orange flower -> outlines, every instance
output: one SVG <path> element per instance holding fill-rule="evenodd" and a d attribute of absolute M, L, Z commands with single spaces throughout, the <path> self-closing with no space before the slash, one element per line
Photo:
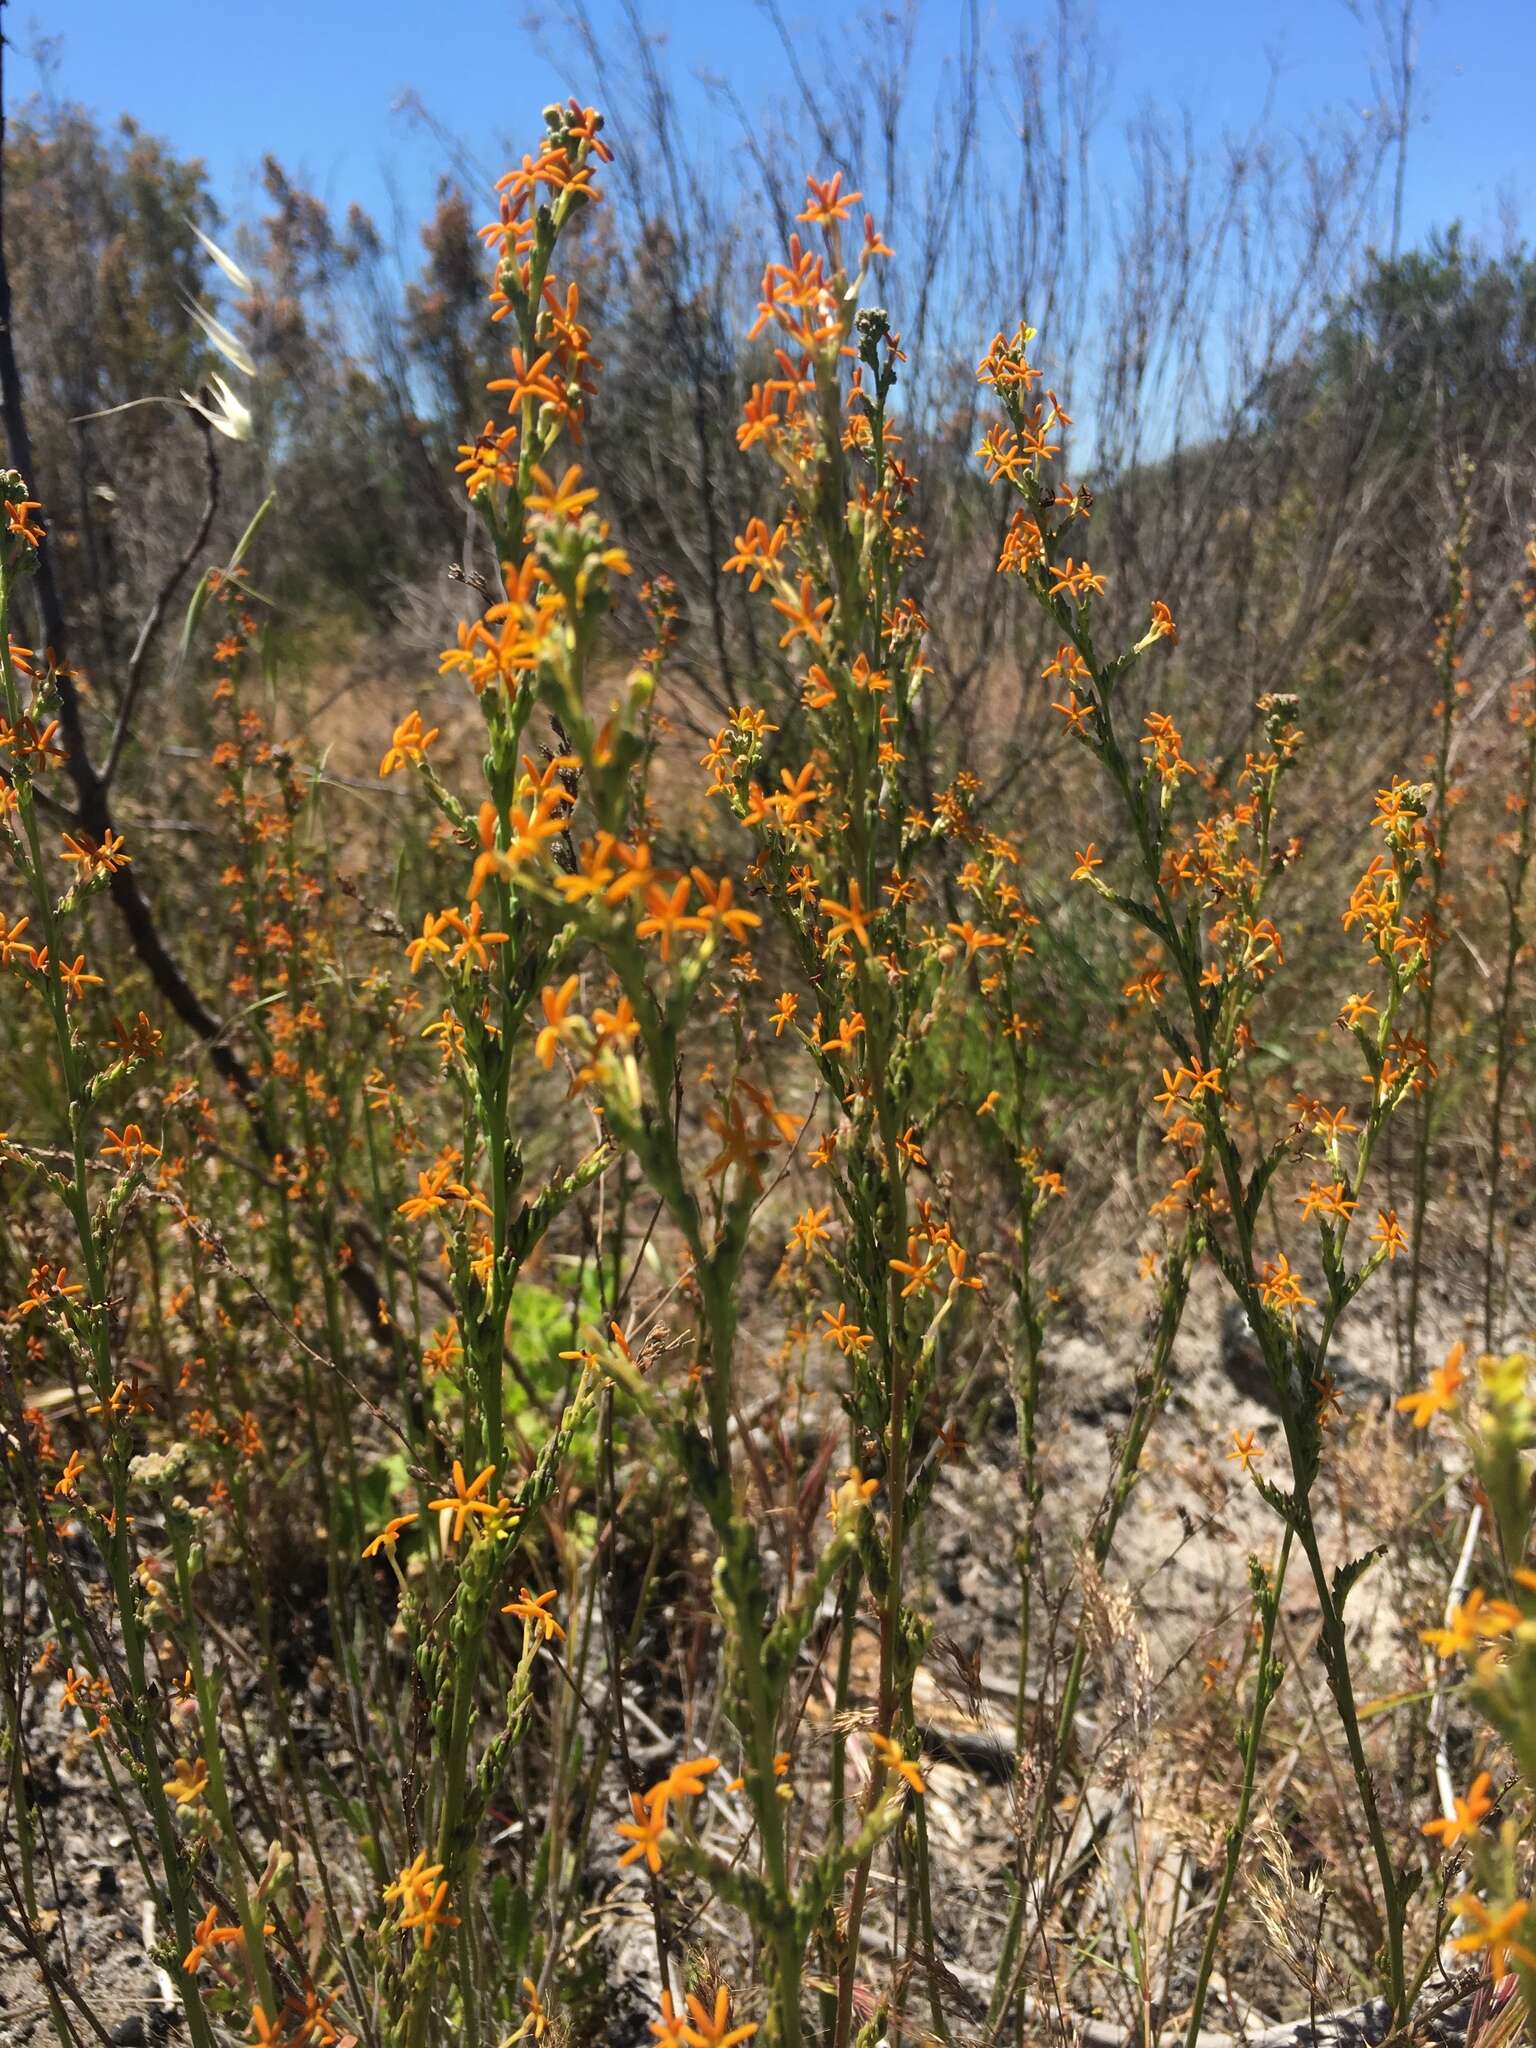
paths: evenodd
<path fill-rule="evenodd" d="M 0 966 L 8 967 L 14 957 L 21 957 L 30 964 L 33 953 L 31 945 L 23 942 L 23 936 L 29 925 L 30 919 L 24 916 L 8 927 L 4 915 L 0 913 Z"/>
<path fill-rule="evenodd" d="M 414 975 L 430 955 L 448 956 L 450 949 L 447 935 L 452 929 L 453 919 L 451 911 L 445 911 L 436 914 L 428 913 L 424 918 L 420 936 L 408 942 L 406 949 L 410 972 Z"/>
<path fill-rule="evenodd" d="M 1438 1837 L 1446 1849 L 1459 1841 L 1472 1839 L 1478 1834 L 1480 1822 L 1492 1809 L 1494 1803 L 1491 1793 L 1491 1774 L 1484 1770 L 1477 1776 L 1464 1799 L 1453 1794 L 1453 1813 L 1451 1817 L 1433 1819 L 1423 1824 L 1422 1832 L 1426 1835 Z"/>
<path fill-rule="evenodd" d="M 445 1911 L 449 1888 L 447 1880 L 440 1880 L 432 1892 L 419 1897 L 410 1912 L 402 1914 L 397 1924 L 400 1930 L 416 1929 L 421 1933 L 423 1949 L 429 1949 L 439 1927 L 456 1927 L 460 1925 L 459 1917 Z"/>
<path fill-rule="evenodd" d="M 1382 1247 L 1389 1262 L 1406 1249 L 1406 1238 L 1395 1209 L 1378 1212 L 1377 1227 L 1372 1231 L 1370 1241 Z"/>
<path fill-rule="evenodd" d="M 735 552 L 723 565 L 725 572 L 751 575 L 749 589 L 755 593 L 761 586 L 766 576 L 777 567 L 778 558 L 788 537 L 787 528 L 781 523 L 771 534 L 761 518 L 750 518 L 744 535 L 735 536 Z"/>
<path fill-rule="evenodd" d="M 807 1256 L 813 1254 L 818 1244 L 830 1240 L 830 1233 L 825 1224 L 831 1213 L 830 1205 L 819 1208 L 808 1205 L 795 1220 L 786 1250 L 798 1251 Z"/>
<path fill-rule="evenodd" d="M 870 950 L 869 922 L 877 911 L 864 905 L 859 881 L 855 878 L 849 882 L 849 901 L 844 905 L 823 897 L 822 908 L 832 914 L 825 941 L 828 952 L 844 934 L 852 935 L 866 951 Z"/>
<path fill-rule="evenodd" d="M 131 1168 L 146 1160 L 160 1158 L 160 1149 L 147 1141 L 138 1123 L 128 1123 L 120 1134 L 109 1125 L 105 1126 L 105 1134 L 101 1149 L 103 1156 L 119 1156 Z"/>
<path fill-rule="evenodd" d="M 78 1450 L 72 1450 L 60 1478 L 53 1487 L 53 1495 L 58 1498 L 71 1497 L 75 1495 L 78 1480 L 84 1469 L 84 1460 Z"/>
<path fill-rule="evenodd" d="M 1089 679 L 1092 672 L 1075 648 L 1068 643 L 1063 643 L 1058 648 L 1055 656 L 1041 670 L 1042 679 L 1049 680 L 1060 678 L 1070 683 Z"/>
<path fill-rule="evenodd" d="M 441 1162 L 432 1168 L 418 1173 L 418 1193 L 399 1204 L 399 1213 L 412 1221 L 419 1221 L 447 1209 L 451 1201 L 461 1203 L 467 1208 L 489 1217 L 491 1212 L 485 1200 L 464 1183 L 451 1177 L 453 1169 L 451 1163 Z"/>
<path fill-rule="evenodd" d="M 415 1523 L 418 1517 L 413 1513 L 392 1518 L 380 1532 L 366 1545 L 360 1555 L 365 1559 L 375 1557 L 387 1550 L 392 1555 L 401 1534 Z"/>
<path fill-rule="evenodd" d="M 1466 1344 L 1459 1341 L 1452 1346 L 1443 1364 L 1433 1371 L 1428 1389 L 1400 1396 L 1395 1405 L 1398 1411 L 1408 1414 L 1415 1429 L 1424 1429 L 1435 1414 L 1452 1407 L 1457 1392 L 1469 1377 L 1462 1367 L 1466 1352 Z"/>
<path fill-rule="evenodd" d="M 1490 1970 L 1495 1979 L 1505 1975 L 1510 1957 L 1527 1969 L 1536 1969 L 1536 1952 L 1513 1938 L 1514 1929 L 1523 1926 L 1530 1908 L 1530 1899 L 1516 1899 L 1503 1909 L 1495 1911 L 1474 1895 L 1465 1894 L 1450 1902 L 1450 1910 L 1459 1917 L 1474 1922 L 1469 1932 L 1453 1939 L 1451 1946 L 1464 1954 L 1487 1950 Z"/>
<path fill-rule="evenodd" d="M 450 1318 L 447 1324 L 434 1331 L 431 1340 L 422 1348 L 422 1367 L 430 1377 L 453 1372 L 462 1359 L 463 1353 L 456 1319 Z"/>
<path fill-rule="evenodd" d="M 44 537 L 44 528 L 29 516 L 41 508 L 41 501 L 26 499 L 18 501 L 6 499 L 4 503 L 4 511 L 9 531 L 34 548 L 40 544 Z"/>
<path fill-rule="evenodd" d="M 707 1111 L 705 1121 L 720 1140 L 720 1148 L 706 1169 L 706 1178 L 714 1179 L 735 1165 L 745 1171 L 755 1186 L 761 1184 L 761 1166 L 778 1142 L 770 1132 L 761 1127 L 755 1132 L 748 1129 L 739 1101 L 734 1099 L 727 1105 L 724 1115 L 715 1110 Z"/>
<path fill-rule="evenodd" d="M 731 2026 L 730 1991 L 722 1984 L 717 1987 L 712 2009 L 707 2009 L 695 1993 L 686 1994 L 688 2021 L 668 2021 L 676 2027 L 677 2039 L 688 2048 L 736 2048 L 758 2032 L 755 2022 Z"/>
<path fill-rule="evenodd" d="M 891 1270 L 905 1279 L 906 1283 L 900 1291 L 903 1300 L 931 1290 L 942 1261 L 938 1252 L 931 1252 L 925 1257 L 920 1257 L 921 1243 L 915 1235 L 909 1234 L 906 1259 L 891 1259 L 888 1263 Z"/>
<path fill-rule="evenodd" d="M 182 1970 L 189 1975 L 197 1974 L 202 1964 L 218 1946 L 245 1943 L 244 1929 L 237 1925 L 220 1926 L 217 1906 L 211 1906 L 194 1928 L 194 1943 L 182 1963 Z M 263 1935 L 271 1935 L 275 1930 L 271 1923 L 263 1927 Z"/>
<path fill-rule="evenodd" d="M 667 1776 L 649 1789 L 644 1797 L 647 1809 L 664 1814 L 670 1800 L 698 1797 L 704 1789 L 704 1780 L 720 1767 L 720 1758 L 711 1755 L 677 1763 Z"/>
<path fill-rule="evenodd" d="M 582 470 L 573 464 L 567 468 L 557 485 L 546 471 L 536 465 L 532 471 L 532 478 L 537 488 L 528 494 L 525 503 L 527 511 L 539 513 L 547 519 L 579 522 L 582 512 L 599 497 L 596 487 L 580 487 Z"/>
<path fill-rule="evenodd" d="M 925 1783 L 916 1765 L 907 1758 L 900 1744 L 891 1738 L 877 1731 L 872 1731 L 870 1735 L 871 1745 L 884 1768 L 902 1779 L 913 1792 L 921 1797 L 925 1791 Z"/>
<path fill-rule="evenodd" d="M 817 602 L 811 578 L 806 572 L 801 578 L 798 595 L 792 599 L 776 598 L 771 600 L 772 605 L 789 623 L 779 642 L 780 648 L 786 648 L 802 637 L 819 647 L 823 643 L 825 621 L 833 609 L 833 601 L 830 597 Z"/>
<path fill-rule="evenodd" d="M 1144 1002 L 1156 1005 L 1161 1002 L 1166 975 L 1163 970 L 1150 969 L 1134 977 L 1124 985 L 1123 994 L 1137 1004 Z"/>
<path fill-rule="evenodd" d="M 856 1323 L 847 1318 L 845 1302 L 839 1302 L 836 1312 L 824 1309 L 819 1312 L 825 1328 L 822 1334 L 831 1340 L 845 1356 L 852 1356 L 867 1350 L 873 1343 L 873 1334 L 864 1330 Z"/>
<path fill-rule="evenodd" d="M 549 2014 L 543 2003 L 536 1984 L 528 1976 L 522 1976 L 521 1985 L 527 2004 L 527 2011 L 524 2019 L 511 2037 L 513 2041 L 531 2035 L 536 2042 L 544 2039 L 549 2025 Z"/>
<path fill-rule="evenodd" d="M 72 999 L 79 999 L 88 985 L 103 986 L 102 977 L 85 971 L 85 955 L 79 954 L 72 964 L 58 963 L 58 979 Z M 46 953 L 46 948 L 35 964 L 42 970 Z"/>
<path fill-rule="evenodd" d="M 1346 1221 L 1357 1206 L 1356 1202 L 1347 1198 L 1341 1180 L 1324 1184 L 1314 1179 L 1305 1195 L 1297 1197 L 1303 1213 L 1303 1221 L 1315 1218 Z"/>
<path fill-rule="evenodd" d="M 670 1990 L 663 1987 L 660 1999 L 660 2017 L 649 2023 L 649 2031 L 655 2038 L 656 2048 L 683 2048 L 679 2030 L 682 2021 L 675 2008 Z"/>
<path fill-rule="evenodd" d="M 639 1795 L 632 1792 L 630 1796 L 632 1820 L 618 1823 L 617 1834 L 630 1840 L 631 1846 L 620 1855 L 618 1860 L 621 1867 L 643 1858 L 649 1871 L 654 1875 L 661 1869 L 660 1839 L 666 1828 L 665 1806 L 654 1809 Z"/>
<path fill-rule="evenodd" d="M 851 208 L 864 196 L 860 190 L 844 194 L 841 190 L 843 174 L 838 170 L 830 180 L 822 181 L 808 175 L 806 181 L 810 196 L 806 206 L 796 217 L 798 222 L 827 227 L 847 219 Z"/>
<path fill-rule="evenodd" d="M 487 421 L 483 430 L 473 442 L 458 445 L 456 452 L 462 458 L 455 466 L 456 473 L 465 474 L 467 494 L 472 498 L 495 483 L 509 488 L 516 482 L 516 467 L 507 457 L 508 450 L 516 443 L 518 429 L 515 422 L 498 432 L 492 421 Z"/>
<path fill-rule="evenodd" d="M 130 857 L 123 851 L 124 839 L 108 829 L 99 845 L 88 837 L 79 838 L 67 833 L 63 835 L 63 860 L 79 865 L 82 882 L 87 882 L 99 875 L 111 875 L 130 863 Z"/>
<path fill-rule="evenodd" d="M 428 1502 L 428 1510 L 439 1513 L 444 1531 L 452 1524 L 451 1535 L 445 1535 L 445 1542 L 456 1543 L 461 1540 L 467 1523 L 477 1517 L 493 1520 L 504 1511 L 506 1503 L 485 1498 L 485 1492 L 496 1468 L 493 1464 L 485 1466 L 472 1481 L 467 1482 L 461 1462 L 455 1458 L 452 1469 L 452 1494 Z"/>
<path fill-rule="evenodd" d="M 424 732 L 419 712 L 413 709 L 394 730 L 391 745 L 382 758 L 379 770 L 380 779 L 384 779 L 413 764 L 425 760 L 427 750 L 439 735 L 438 727 Z"/>
<path fill-rule="evenodd" d="M 399 1903 L 403 1914 L 413 1911 L 422 1900 L 430 1897 L 433 1884 L 440 1877 L 443 1866 L 439 1864 L 427 1865 L 427 1850 L 419 1850 L 412 1863 L 404 1867 L 394 1881 L 384 1889 L 382 1896 L 385 1903 Z"/>
<path fill-rule="evenodd" d="M 673 933 L 696 934 L 706 929 L 704 920 L 687 912 L 686 908 L 691 891 L 691 884 L 687 877 L 681 877 L 669 896 L 659 885 L 651 884 L 646 891 L 646 915 L 635 924 L 636 936 L 642 938 L 659 936 L 662 961 L 670 963 Z"/>
<path fill-rule="evenodd" d="M 1264 1262 L 1259 1273 L 1259 1294 L 1265 1306 L 1275 1312 L 1294 1312 L 1302 1307 L 1315 1305 L 1313 1298 L 1303 1293 L 1299 1277 L 1291 1267 L 1286 1256 L 1281 1252 L 1273 1262 Z"/>
<path fill-rule="evenodd" d="M 865 1480 L 858 1465 L 850 1465 L 845 1471 L 843 1484 L 832 1491 L 829 1498 L 828 1518 L 834 1525 L 845 1515 L 855 1515 L 866 1509 L 880 1488 L 877 1477 Z"/>
<path fill-rule="evenodd" d="M 528 1587 L 522 1586 L 518 1598 L 502 1607 L 501 1612 L 519 1617 L 547 1642 L 557 1638 L 564 1640 L 566 1632 L 548 1609 L 558 1596 L 554 1588 L 535 1596 Z"/>
<path fill-rule="evenodd" d="M 1102 593 L 1106 587 L 1104 577 L 1093 571 L 1087 562 L 1076 563 L 1070 556 L 1064 565 L 1050 565 L 1051 596 L 1069 595 L 1080 603 L 1093 594 Z"/>
<path fill-rule="evenodd" d="M 529 365 L 521 348 L 515 346 L 509 353 L 510 375 L 486 383 L 488 392 L 508 392 L 507 411 L 512 414 L 525 404 L 545 403 L 558 410 L 564 410 L 565 398 L 561 388 L 548 373 L 553 359 L 552 352 L 546 350 Z"/>
<path fill-rule="evenodd" d="M 1234 1430 L 1232 1434 L 1233 1447 L 1226 1455 L 1228 1459 L 1239 1463 L 1244 1474 L 1250 1473 L 1256 1462 L 1266 1454 L 1264 1447 L 1256 1443 L 1254 1434 L 1251 1430 L 1242 1436 Z"/>
<path fill-rule="evenodd" d="M 755 913 L 733 904 L 733 885 L 728 877 L 715 884 L 699 867 L 693 867 L 690 872 L 703 900 L 696 921 L 699 930 L 707 930 L 713 923 L 740 945 L 748 938 L 750 929 L 761 925 L 761 918 Z"/>
<path fill-rule="evenodd" d="M 570 1041 L 573 1029 L 582 1019 L 568 1015 L 569 1008 L 578 991 L 579 977 L 573 973 L 563 983 L 558 991 L 550 987 L 543 988 L 540 999 L 545 1021 L 535 1041 L 535 1056 L 546 1069 L 552 1068 L 559 1046 Z"/>
<path fill-rule="evenodd" d="M 458 936 L 458 941 L 451 951 L 449 965 L 456 969 L 472 967 L 484 970 L 490 968 L 490 947 L 507 943 L 510 935 L 505 932 L 484 930 L 481 904 L 474 902 L 466 919 L 455 910 L 446 912 L 451 928 Z"/>
<path fill-rule="evenodd" d="M 1420 1638 L 1442 1660 L 1456 1654 L 1467 1654 L 1476 1649 L 1480 1640 L 1505 1635 L 1520 1625 L 1522 1618 L 1519 1609 L 1509 1602 L 1489 1599 L 1481 1589 L 1474 1588 L 1464 1601 L 1453 1609 L 1444 1627 L 1420 1630 Z"/>

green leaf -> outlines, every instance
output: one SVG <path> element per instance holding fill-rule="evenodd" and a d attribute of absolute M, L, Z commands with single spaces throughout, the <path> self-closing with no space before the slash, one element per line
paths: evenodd
<path fill-rule="evenodd" d="M 1338 1613 L 1342 1617 L 1348 1597 L 1353 1588 L 1375 1562 L 1385 1555 L 1387 1546 L 1383 1543 L 1335 1570 L 1332 1581 L 1334 1598 Z"/>
<path fill-rule="evenodd" d="M 178 652 L 178 661 L 184 661 L 189 651 L 208 598 L 210 572 L 205 570 L 194 589 L 185 614 Z M 225 566 L 223 573 L 227 576 L 237 569 L 269 512 L 276 503 L 275 494 L 269 494 L 255 512 Z"/>

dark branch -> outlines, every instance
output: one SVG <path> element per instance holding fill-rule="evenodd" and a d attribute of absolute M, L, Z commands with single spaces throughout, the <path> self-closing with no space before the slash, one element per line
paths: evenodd
<path fill-rule="evenodd" d="M 219 502 L 220 472 L 212 431 L 205 420 L 196 419 L 203 438 L 207 492 L 202 515 L 193 538 L 165 579 L 142 623 L 129 660 L 117 722 L 101 778 L 104 785 L 110 787 L 118 767 L 144 677 L 148 652 L 162 622 L 168 603 L 202 551 L 210 533 Z"/>

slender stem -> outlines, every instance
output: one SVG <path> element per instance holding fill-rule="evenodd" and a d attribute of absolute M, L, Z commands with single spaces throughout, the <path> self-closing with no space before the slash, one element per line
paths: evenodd
<path fill-rule="evenodd" d="M 1281 1673 L 1272 1656 L 1272 1644 L 1292 1548 L 1293 1530 L 1285 1526 L 1279 1558 L 1267 1591 L 1260 1597 L 1261 1633 L 1253 1702 L 1240 1745 L 1244 1769 L 1236 1812 L 1226 1832 L 1224 1872 L 1212 1909 L 1198 1967 L 1192 2006 L 1185 2034 L 1185 2048 L 1198 2048 L 1205 2006 L 1220 1939 L 1235 1882 L 1253 1799 L 1261 1740 L 1269 1705 L 1278 1690 Z"/>

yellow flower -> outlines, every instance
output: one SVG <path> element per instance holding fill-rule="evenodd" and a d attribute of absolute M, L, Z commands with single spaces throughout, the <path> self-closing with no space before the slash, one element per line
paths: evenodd
<path fill-rule="evenodd" d="M 844 1483 L 831 1492 L 828 1513 L 829 1519 L 835 1524 L 845 1515 L 857 1514 L 865 1509 L 878 1491 L 880 1481 L 876 1478 L 864 1479 L 858 1465 L 846 1467 Z"/>
<path fill-rule="evenodd" d="M 530 2035 L 536 2041 L 544 2040 L 550 2016 L 542 2001 L 536 1985 L 529 1977 L 525 1976 L 520 1980 L 528 2008 L 526 2015 L 511 2037 L 514 2042 Z"/>
<path fill-rule="evenodd" d="M 183 1807 L 192 1805 L 203 1799 L 208 1777 L 207 1763 L 201 1756 L 193 1760 L 176 1758 L 172 1775 L 162 1786 L 163 1791 Z"/>

